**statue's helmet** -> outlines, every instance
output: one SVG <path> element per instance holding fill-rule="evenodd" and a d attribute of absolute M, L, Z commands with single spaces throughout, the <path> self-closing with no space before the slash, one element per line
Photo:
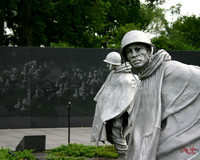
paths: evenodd
<path fill-rule="evenodd" d="M 120 51 L 125 60 L 127 60 L 127 56 L 125 52 L 125 48 L 129 45 L 135 43 L 142 43 L 148 45 L 151 49 L 152 51 L 150 52 L 154 52 L 155 51 L 155 47 L 151 42 L 150 38 L 143 32 L 138 30 L 133 30 L 128 32 L 127 32 L 122 39 L 121 44 L 121 51 Z"/>
<path fill-rule="evenodd" d="M 106 57 L 105 61 L 104 59 L 103 61 L 110 64 L 115 65 L 121 65 L 121 55 L 117 52 L 110 52 Z"/>

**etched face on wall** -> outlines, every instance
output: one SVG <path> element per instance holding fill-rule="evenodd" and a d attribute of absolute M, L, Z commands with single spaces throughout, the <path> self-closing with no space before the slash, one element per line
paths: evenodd
<path fill-rule="evenodd" d="M 144 44 L 132 44 L 128 46 L 125 50 L 126 56 L 127 54 L 127 58 L 130 63 L 134 68 L 138 69 L 143 68 L 146 63 L 148 63 L 150 56 L 150 49 Z"/>

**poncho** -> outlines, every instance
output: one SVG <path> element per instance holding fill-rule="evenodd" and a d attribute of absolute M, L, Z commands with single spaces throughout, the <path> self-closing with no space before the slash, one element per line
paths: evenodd
<path fill-rule="evenodd" d="M 130 106 L 132 106 L 133 100 L 137 87 L 138 82 L 139 80 L 137 76 L 132 74 L 131 71 L 131 67 L 129 63 L 127 63 L 122 65 L 115 70 L 112 71 L 108 76 L 106 80 L 99 91 L 96 95 L 94 99 L 97 102 L 96 105 L 95 113 L 92 127 L 91 142 L 97 142 L 97 146 L 98 145 L 98 141 L 102 141 L 103 142 L 107 140 L 107 133 L 105 125 L 106 125 L 107 121 L 112 120 L 110 119 L 116 118 L 122 115 L 125 111 L 130 110 L 131 110 Z"/>
<path fill-rule="evenodd" d="M 196 66 L 188 65 L 172 60 L 168 53 L 161 49 L 159 52 L 155 54 L 152 60 L 144 70 L 138 74 L 141 81 L 141 89 L 139 89 L 135 96 L 134 105 L 134 109 L 130 117 L 130 122 L 132 125 L 132 129 L 129 141 L 128 156 L 128 160 L 185 160 L 193 157 L 197 158 L 199 156 L 200 142 L 200 85 L 199 81 L 200 77 L 200 68 Z"/>

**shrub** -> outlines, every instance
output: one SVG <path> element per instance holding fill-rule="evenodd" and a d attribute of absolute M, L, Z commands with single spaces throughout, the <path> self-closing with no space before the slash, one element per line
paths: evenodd
<path fill-rule="evenodd" d="M 89 145 L 77 144 L 73 143 L 75 144 L 63 145 L 61 145 L 61 146 L 46 152 L 49 154 L 46 158 L 48 159 L 63 160 L 64 160 L 70 157 L 70 159 L 75 159 L 80 158 L 80 160 L 85 159 L 85 157 L 91 158 L 94 157 L 111 158 L 117 158 L 118 156 L 118 154 L 113 145 L 97 146 Z"/>
<path fill-rule="evenodd" d="M 14 152 L 10 149 L 6 148 L 1 148 L 0 151 L 0 160 L 36 160 L 35 156 L 32 154 L 33 150 L 29 150 L 19 151 Z"/>

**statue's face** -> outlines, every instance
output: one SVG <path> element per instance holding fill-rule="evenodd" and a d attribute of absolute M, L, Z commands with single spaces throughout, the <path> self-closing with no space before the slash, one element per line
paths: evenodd
<path fill-rule="evenodd" d="M 126 48 L 125 51 L 126 52 L 128 61 L 129 61 L 134 68 L 139 69 L 143 67 L 144 67 L 145 64 L 148 63 L 150 56 L 150 51 L 147 47 L 146 45 L 140 44 L 132 44 Z"/>
<path fill-rule="evenodd" d="M 109 71 L 111 71 L 115 69 L 115 66 L 111 64 L 107 63 L 107 67 L 109 68 Z"/>

